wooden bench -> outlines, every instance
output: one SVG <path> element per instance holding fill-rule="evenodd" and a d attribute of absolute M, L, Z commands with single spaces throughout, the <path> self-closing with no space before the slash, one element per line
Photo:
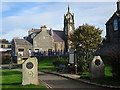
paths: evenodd
<path fill-rule="evenodd" d="M 56 68 L 57 72 L 60 71 L 64 71 L 65 69 L 65 65 L 58 65 L 60 66 Z"/>

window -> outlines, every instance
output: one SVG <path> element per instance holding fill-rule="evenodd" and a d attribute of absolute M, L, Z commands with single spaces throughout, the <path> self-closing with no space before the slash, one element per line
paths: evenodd
<path fill-rule="evenodd" d="M 115 31 L 118 30 L 118 22 L 116 18 L 114 21 L 114 29 Z"/>
<path fill-rule="evenodd" d="M 39 52 L 39 49 L 35 49 L 35 52 Z"/>
<path fill-rule="evenodd" d="M 8 48 L 11 48 L 11 45 L 8 45 Z"/>
<path fill-rule="evenodd" d="M 72 26 L 70 26 L 70 33 L 72 33 Z"/>
<path fill-rule="evenodd" d="M 1 48 L 3 48 L 3 45 L 1 45 Z"/>
<path fill-rule="evenodd" d="M 65 35 L 69 34 L 68 33 L 67 26 L 65 26 Z"/>
<path fill-rule="evenodd" d="M 24 52 L 24 49 L 18 49 L 19 52 Z"/>
<path fill-rule="evenodd" d="M 29 49 L 29 54 L 31 54 L 31 49 Z"/>

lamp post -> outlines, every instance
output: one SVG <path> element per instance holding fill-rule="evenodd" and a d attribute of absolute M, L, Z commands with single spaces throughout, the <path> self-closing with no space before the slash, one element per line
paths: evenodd
<path fill-rule="evenodd" d="M 75 70 L 75 74 L 77 74 L 77 59 L 76 50 L 75 48 L 74 55 L 74 62 Z"/>

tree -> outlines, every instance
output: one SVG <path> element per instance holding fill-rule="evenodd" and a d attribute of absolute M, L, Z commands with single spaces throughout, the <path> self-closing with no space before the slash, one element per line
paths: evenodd
<path fill-rule="evenodd" d="M 81 52 L 83 55 L 85 60 L 87 61 L 89 56 L 89 53 L 92 52 L 96 51 L 97 48 L 98 50 L 98 47 L 101 43 L 102 45 L 102 39 L 100 35 L 101 35 L 102 32 L 103 31 L 98 28 L 95 28 L 95 26 L 93 26 L 86 24 L 84 25 L 83 23 L 83 25 L 78 27 L 73 34 L 71 34 L 69 38 L 72 42 L 73 48 L 77 50 L 77 52 Z"/>
<path fill-rule="evenodd" d="M 5 39 L 2 39 L 1 42 L 4 43 L 9 43 L 9 41 Z"/>

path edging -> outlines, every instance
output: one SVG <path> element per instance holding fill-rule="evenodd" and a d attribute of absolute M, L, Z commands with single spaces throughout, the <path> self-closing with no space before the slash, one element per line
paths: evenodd
<path fill-rule="evenodd" d="M 120 90 L 120 86 L 115 86 L 103 85 L 91 82 L 80 79 L 77 79 L 66 76 L 62 75 L 58 73 L 47 71 L 41 70 L 39 71 L 43 72 L 56 75 L 60 76 L 74 80 L 80 81 L 87 84 L 92 85 L 99 86 L 99 87 L 112 88 L 116 89 L 119 88 Z"/>

